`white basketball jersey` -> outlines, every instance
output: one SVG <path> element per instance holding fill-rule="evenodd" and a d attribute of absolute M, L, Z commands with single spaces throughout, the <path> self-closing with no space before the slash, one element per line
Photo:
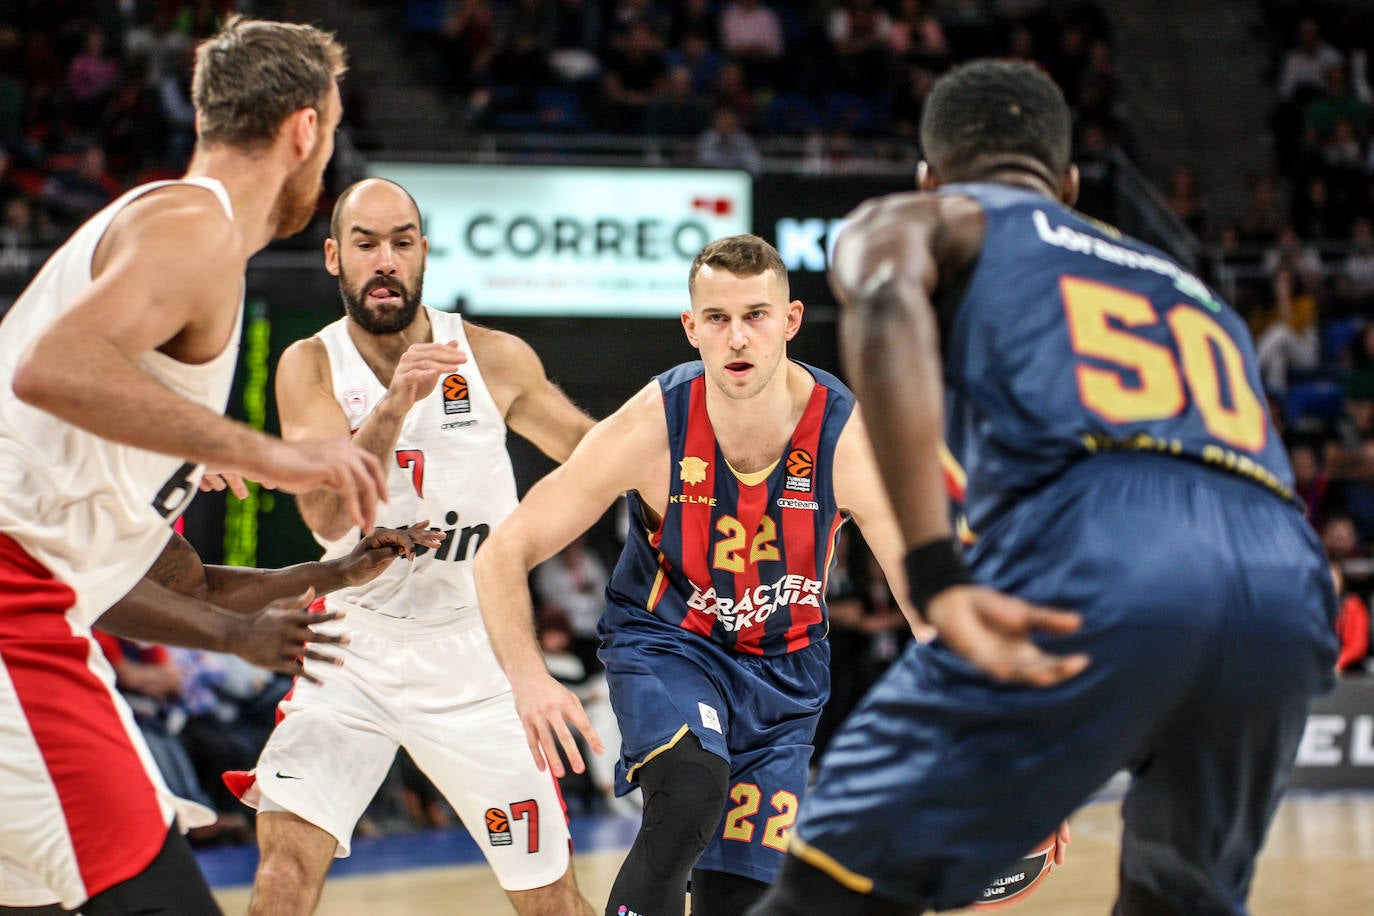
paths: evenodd
<path fill-rule="evenodd" d="M 213 192 L 232 220 L 232 207 L 224 187 L 212 178 L 147 183 L 126 193 L 83 224 L 45 264 L 0 323 L 0 463 L 0 529 L 77 593 L 74 618 L 86 626 L 124 596 L 159 556 L 170 535 L 170 527 L 197 490 L 203 467 L 172 457 L 110 442 L 19 401 L 11 392 L 19 357 L 46 328 L 60 319 L 76 296 L 92 283 L 91 264 L 97 246 L 115 216 L 133 200 L 153 190 L 173 184 L 193 184 Z M 141 369 L 181 396 L 222 413 L 232 387 L 243 302 L 241 292 L 235 330 L 224 350 L 207 364 L 184 364 L 154 350 L 136 360 Z M 105 394 L 113 404 L 126 395 L 112 389 Z"/>
<path fill-rule="evenodd" d="M 471 562 L 477 549 L 518 504 L 514 475 L 506 446 L 506 424 L 469 346 L 460 316 L 424 307 L 429 317 L 435 342 L 456 340 L 468 357 L 459 372 L 440 379 L 433 392 L 413 406 L 404 419 L 393 453 L 382 459 L 387 466 L 389 503 L 378 505 L 377 526 L 401 528 L 426 519 L 445 536 L 438 550 L 423 549 L 412 562 L 395 561 L 381 576 L 364 586 L 339 590 L 328 595 L 327 602 L 392 617 L 445 623 L 465 614 L 478 614 Z M 328 351 L 334 395 L 355 431 L 376 407 L 387 390 L 357 350 L 342 318 L 316 334 Z M 345 555 L 359 542 L 356 527 L 336 542 L 320 540 L 327 560 Z"/>

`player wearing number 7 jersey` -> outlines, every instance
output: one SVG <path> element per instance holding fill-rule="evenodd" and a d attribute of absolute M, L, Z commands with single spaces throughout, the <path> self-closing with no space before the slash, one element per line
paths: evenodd
<path fill-rule="evenodd" d="M 604 913 L 681 916 L 689 874 L 694 914 L 739 915 L 775 875 L 807 784 L 814 730 L 830 689 L 825 586 L 838 526 L 851 514 L 901 594 L 900 536 L 880 483 L 858 407 L 838 378 L 787 359 L 787 342 L 799 331 L 804 305 L 789 300 L 786 268 L 773 246 L 753 235 L 713 241 L 695 257 L 687 278 L 691 307 L 681 317 L 688 338 L 702 358 L 659 375 L 587 436 L 565 465 L 534 486 L 477 560 L 480 602 L 498 657 L 510 677 L 534 757 L 560 771 L 559 744 L 580 771 L 582 764 L 566 725 L 590 727 L 577 699 L 548 675 L 534 640 L 526 574 L 589 527 L 621 493 L 628 491 L 631 533 L 607 589 L 608 607 L 600 625 L 603 661 L 623 744 L 617 767 L 617 794 L 643 789 L 643 824 L 615 882 Z"/>
<path fill-rule="evenodd" d="M 539 359 L 525 342 L 421 304 L 427 244 L 417 206 L 405 190 L 390 181 L 370 179 L 347 188 L 337 201 L 324 253 L 327 269 L 338 278 L 346 316 L 284 352 L 277 370 L 277 397 L 284 439 L 348 436 L 388 467 L 388 504 L 379 512 L 379 524 L 398 528 L 428 518 L 443 536 L 437 549 L 420 549 L 406 571 L 393 567 L 364 586 L 339 590 L 324 598 L 326 609 L 348 614 L 336 627 L 350 638 L 340 653 L 345 663 L 320 684 L 297 681 L 253 774 L 233 774 L 230 785 L 258 809 L 257 833 L 261 854 L 250 910 L 254 914 L 312 913 L 333 857 L 348 855 L 353 829 L 402 745 L 455 808 L 519 913 L 587 915 L 570 866 L 569 831 L 556 783 L 529 760 L 512 696 L 483 628 L 471 575 L 473 555 L 517 503 L 516 485 L 505 441 L 509 427 L 557 460 L 565 458 L 592 424 L 546 377 Z M 352 551 L 360 536 L 335 494 L 320 489 L 301 495 L 297 507 L 330 558 Z"/>
<path fill-rule="evenodd" d="M 1070 209 L 1078 179 L 1069 162 L 1069 111 L 1057 87 L 1032 65 L 984 61 L 958 68 L 937 81 L 924 112 L 922 190 L 865 203 L 838 241 L 831 280 L 844 306 L 844 358 L 870 415 L 875 451 L 904 530 L 913 600 L 939 632 L 936 642 L 907 651 L 842 727 L 818 773 L 778 884 L 754 913 L 899 914 L 960 906 L 1120 769 L 1129 769 L 1117 914 L 1243 913 L 1254 862 L 1302 734 L 1310 697 L 1331 685 L 1334 597 L 1320 546 L 1293 498 L 1289 461 L 1264 409 L 1254 353 L 1244 321 L 1174 260 Z M 967 567 L 934 500 L 948 479 L 960 483 L 967 514 Z"/>

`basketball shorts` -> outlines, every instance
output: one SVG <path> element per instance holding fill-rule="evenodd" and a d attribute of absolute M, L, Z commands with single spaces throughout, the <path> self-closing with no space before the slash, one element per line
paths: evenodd
<path fill-rule="evenodd" d="M 163 782 L 129 709 L 114 687 L 114 671 L 86 628 L 66 616 L 77 598 L 71 588 L 55 579 L 11 538 L 0 534 L 0 856 L 11 858 L 72 910 L 89 898 L 140 873 L 159 853 L 174 815 L 180 814 L 182 828 L 213 822 L 212 812 L 173 797 Z"/>
<path fill-rule="evenodd" d="M 1253 484 L 1202 466 L 1157 456 L 1113 455 L 1088 459 L 983 532 L 970 557 L 976 580 L 1034 602 L 1079 611 L 1084 625 L 1072 636 L 1039 640 L 1050 653 L 1088 652 L 1092 665 L 1079 676 L 1047 690 L 993 683 L 937 641 L 910 647 L 851 715 L 827 752 L 798 827 L 794 852 L 854 889 L 944 909 L 968 903 L 994 872 L 1020 857 L 1120 769 L 1134 775 L 1123 805 L 1122 873 L 1190 913 L 1243 913 L 1254 863 L 1304 729 L 1309 699 L 1332 686 L 1334 595 L 1321 546 L 1299 511 Z"/>
<path fill-rule="evenodd" d="M 308 670 L 324 682 L 318 685 L 300 679 L 280 705 L 280 720 L 258 760 L 255 783 L 240 797 L 257 808 L 260 794 L 272 803 L 265 807 L 289 811 L 330 833 L 337 840 L 336 856 L 348 856 L 353 829 L 390 769 L 397 747 L 402 746 L 452 805 L 506 890 L 528 890 L 552 884 L 564 874 L 570 861 L 570 837 L 566 814 L 555 778 L 534 765 L 508 682 L 495 658 L 477 610 L 439 626 L 389 618 L 326 598 L 327 610 L 345 610 L 348 619 L 319 626 L 320 631 L 347 632 L 349 645 L 329 648 L 344 659 L 341 667 L 307 661 Z"/>
<path fill-rule="evenodd" d="M 829 686 L 829 644 L 821 643 L 781 656 L 766 658 L 741 654 L 655 619 L 628 627 L 603 629 L 602 659 L 622 740 L 622 753 L 617 765 L 616 793 L 622 795 L 634 789 L 638 768 L 692 732 L 705 749 L 730 763 L 729 797 L 714 836 L 696 866 L 770 882 L 776 877 L 807 783 L 813 736 Z"/>

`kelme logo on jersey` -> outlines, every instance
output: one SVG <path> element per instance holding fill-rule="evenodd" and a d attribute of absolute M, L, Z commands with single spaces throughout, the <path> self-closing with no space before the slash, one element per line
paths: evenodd
<path fill-rule="evenodd" d="M 810 493 L 812 489 L 812 475 L 814 467 L 813 457 L 803 449 L 798 448 L 790 451 L 786 459 L 786 465 L 787 475 L 784 488 L 796 492 Z"/>
<path fill-rule="evenodd" d="M 448 415 L 469 413 L 471 409 L 469 387 L 466 379 L 461 374 L 453 374 L 444 378 L 441 388 L 442 392 L 444 413 Z"/>
<path fill-rule="evenodd" d="M 504 809 L 497 807 L 491 807 L 485 812 L 484 819 L 488 834 L 489 841 L 492 846 L 510 846 L 513 842 L 509 818 Z"/>
<path fill-rule="evenodd" d="M 687 456 L 679 461 L 680 475 L 680 480 L 687 484 L 697 484 L 705 481 L 708 462 L 695 456 Z"/>
<path fill-rule="evenodd" d="M 693 594 L 687 601 L 688 607 L 716 617 L 727 631 L 736 632 L 761 624 L 777 611 L 794 605 L 819 607 L 822 590 L 822 582 L 797 574 L 790 574 L 780 578 L 771 584 L 764 584 L 745 590 L 738 598 L 720 597 L 712 587 L 703 593 L 694 585 Z"/>

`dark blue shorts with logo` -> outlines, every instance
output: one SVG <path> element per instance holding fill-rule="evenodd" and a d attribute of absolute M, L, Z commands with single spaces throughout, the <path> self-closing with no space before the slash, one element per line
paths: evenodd
<path fill-rule="evenodd" d="M 776 877 L 807 785 L 813 738 L 822 707 L 829 694 L 829 644 L 822 642 L 779 657 L 743 655 L 691 632 L 663 622 L 643 610 L 612 607 L 603 616 L 601 659 L 605 665 L 612 705 L 621 730 L 622 750 L 616 769 L 618 795 L 633 790 L 638 767 L 655 754 L 673 745 L 691 731 L 706 750 L 726 760 L 731 768 L 729 798 L 713 839 L 698 861 L 697 868 L 733 873 L 769 883 Z"/>

